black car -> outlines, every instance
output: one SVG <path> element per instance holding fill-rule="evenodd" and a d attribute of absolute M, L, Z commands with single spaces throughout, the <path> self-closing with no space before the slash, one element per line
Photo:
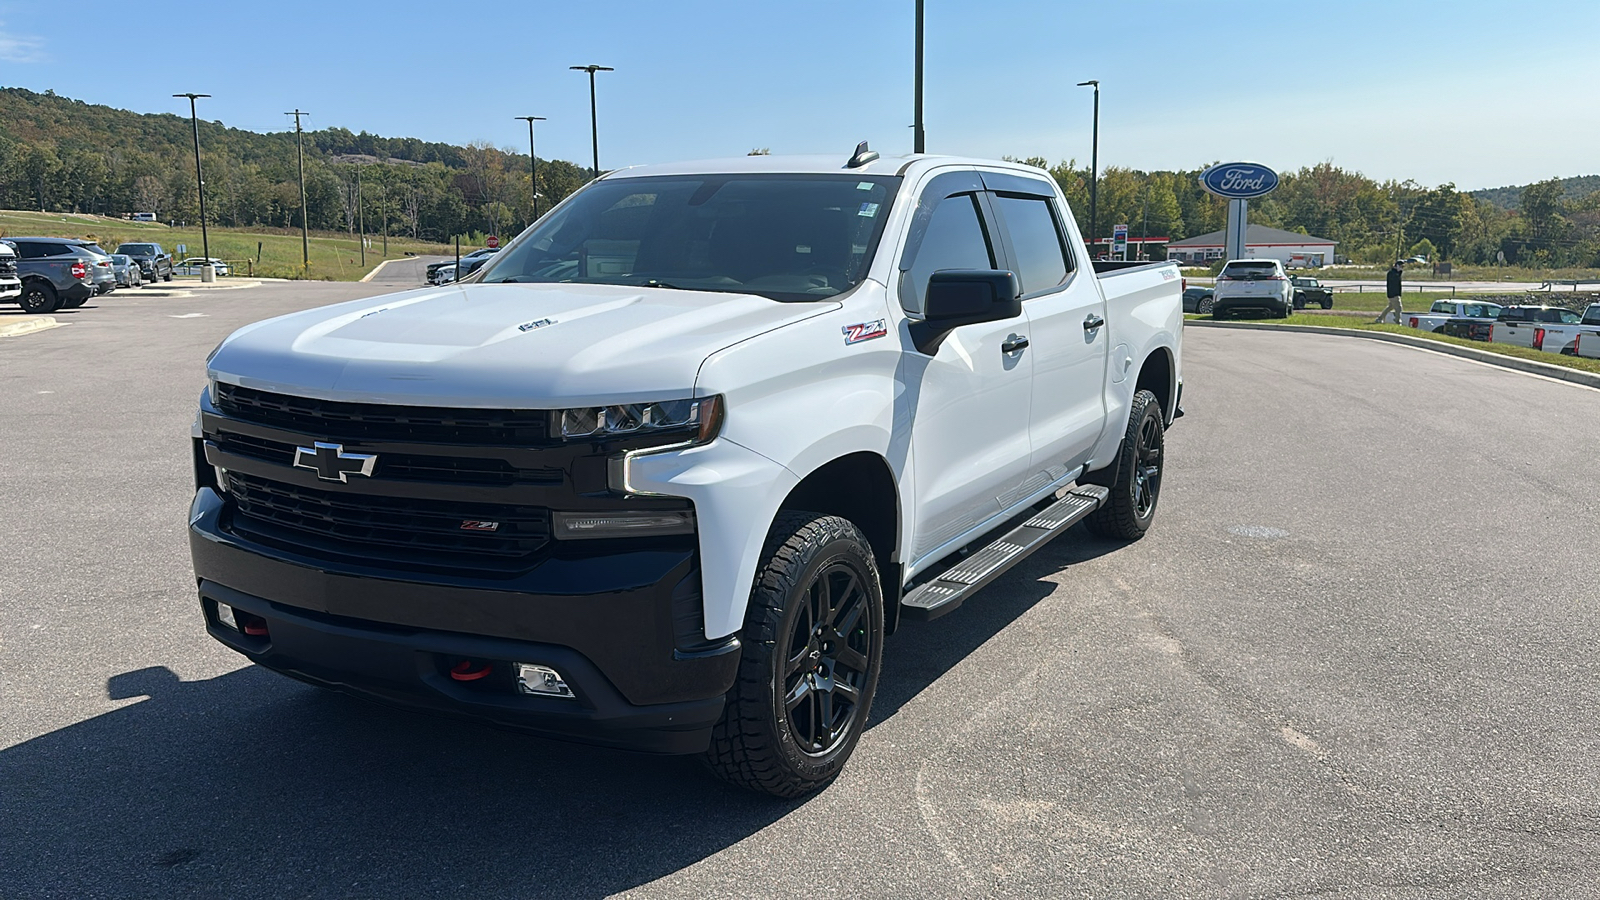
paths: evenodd
<path fill-rule="evenodd" d="M 42 237 L 14 237 L 5 239 L 18 255 L 18 276 L 22 282 L 22 293 L 17 302 L 27 312 L 45 314 L 61 309 L 77 308 L 96 295 L 95 272 L 102 257 L 86 242 L 74 239 Z"/>
<path fill-rule="evenodd" d="M 1194 287 L 1183 291 L 1182 298 L 1183 312 L 1205 315 L 1212 313 L 1214 288 Z"/>
<path fill-rule="evenodd" d="M 160 280 L 170 282 L 173 277 L 173 264 L 172 257 L 159 243 L 134 242 L 120 244 L 114 253 L 126 255 L 135 261 L 140 268 L 143 280 L 152 282 Z"/>
<path fill-rule="evenodd" d="M 1290 280 L 1293 287 L 1293 305 L 1295 309 L 1302 309 L 1313 304 L 1318 305 L 1323 309 L 1331 309 L 1333 305 L 1333 293 L 1330 289 L 1322 287 L 1316 279 L 1299 276 L 1292 276 Z"/>

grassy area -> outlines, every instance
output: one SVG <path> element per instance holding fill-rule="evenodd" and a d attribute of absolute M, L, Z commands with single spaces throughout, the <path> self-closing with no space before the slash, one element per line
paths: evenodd
<path fill-rule="evenodd" d="M 1269 319 L 1251 320 L 1270 325 L 1286 324 L 1295 325 L 1308 325 L 1390 333 L 1472 348 L 1492 353 L 1550 364 L 1600 375 L 1600 359 L 1579 358 L 1514 346 L 1474 341 L 1442 335 L 1393 324 L 1375 325 L 1357 318 L 1324 314 L 1295 314 L 1286 319 Z M 1209 316 L 1187 315 L 1186 319 L 1210 319 Z"/>
<path fill-rule="evenodd" d="M 1339 291 L 1334 294 L 1333 311 L 1355 311 L 1370 312 L 1375 316 L 1387 307 L 1387 297 L 1384 291 L 1368 292 L 1349 292 Z M 1408 292 L 1403 295 L 1402 301 L 1404 309 L 1410 312 L 1428 310 L 1436 299 L 1470 299 L 1470 295 L 1460 295 L 1453 298 L 1449 291 L 1444 292 Z"/>
<path fill-rule="evenodd" d="M 1543 282 L 1553 280 L 1600 280 L 1600 270 L 1592 268 L 1530 268 L 1514 266 L 1453 265 L 1451 275 L 1434 275 L 1430 265 L 1411 264 L 1404 269 L 1406 282 L 1424 281 Z M 1297 273 L 1329 280 L 1372 280 L 1385 278 L 1389 266 L 1336 265 L 1315 270 L 1305 270 Z"/>
<path fill-rule="evenodd" d="M 308 242 L 310 268 L 302 271 L 302 239 L 298 230 L 209 228 L 210 255 L 230 262 L 236 275 L 252 274 L 271 277 L 345 281 L 357 281 L 384 259 L 381 236 L 368 236 L 373 245 L 366 251 L 366 267 L 362 266 L 359 238 L 339 232 L 312 232 Z M 97 216 L 0 210 L 0 236 L 50 236 L 93 239 L 110 251 L 123 242 L 150 241 L 162 244 L 179 261 L 176 245 L 188 245 L 184 256 L 203 256 L 201 234 L 198 227 L 173 228 L 155 223 L 142 223 Z M 404 257 L 408 251 L 418 255 L 453 253 L 453 247 L 389 236 L 388 258 Z"/>

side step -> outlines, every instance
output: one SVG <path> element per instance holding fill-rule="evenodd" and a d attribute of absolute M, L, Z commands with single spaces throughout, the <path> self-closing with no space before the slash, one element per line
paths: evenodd
<path fill-rule="evenodd" d="M 928 621 L 954 611 L 968 597 L 997 578 L 1017 563 L 1098 509 L 1109 498 L 1109 488 L 1096 485 L 1080 485 L 1074 487 L 1062 498 L 929 582 L 914 588 L 901 601 L 902 614 L 911 619 Z"/>

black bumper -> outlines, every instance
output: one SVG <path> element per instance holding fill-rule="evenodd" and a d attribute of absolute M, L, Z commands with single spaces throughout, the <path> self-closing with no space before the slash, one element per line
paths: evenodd
<path fill-rule="evenodd" d="M 202 488 L 191 509 L 190 543 L 209 634 L 259 664 L 298 679 L 397 705 L 480 720 L 560 738 L 657 753 L 695 753 L 705 750 L 741 656 L 737 639 L 686 651 L 678 646 L 674 621 L 688 594 L 699 604 L 693 548 L 632 552 L 624 548 L 581 559 L 553 559 L 504 590 L 456 579 L 431 582 L 335 567 L 250 544 L 226 531 L 224 502 L 212 489 Z M 542 664 L 558 670 L 575 695 L 569 698 L 526 695 L 516 691 L 514 663 Z M 218 601 L 265 620 L 266 635 L 243 634 L 218 622 Z M 488 676 L 468 683 L 451 678 L 450 669 L 463 660 L 492 669 Z"/>
<path fill-rule="evenodd" d="M 76 281 L 57 292 L 64 301 L 75 302 L 82 302 L 93 298 L 98 292 L 97 286 L 91 282 L 81 281 Z"/>

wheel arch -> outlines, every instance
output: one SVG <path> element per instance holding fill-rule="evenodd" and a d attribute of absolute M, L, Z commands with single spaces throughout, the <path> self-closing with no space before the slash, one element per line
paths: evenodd
<path fill-rule="evenodd" d="M 1142 363 L 1132 393 L 1142 390 L 1150 390 L 1160 402 L 1164 422 L 1170 425 L 1176 412 L 1176 368 L 1171 348 L 1164 346 L 1159 346 L 1149 353 Z"/>
<path fill-rule="evenodd" d="M 899 488 L 888 459 L 873 451 L 856 451 L 837 457 L 813 469 L 796 484 L 780 504 L 779 511 L 806 511 L 845 518 L 857 526 L 867 538 L 876 559 L 884 594 L 886 631 L 892 631 L 898 621 L 901 582 L 899 552 L 902 512 Z"/>

